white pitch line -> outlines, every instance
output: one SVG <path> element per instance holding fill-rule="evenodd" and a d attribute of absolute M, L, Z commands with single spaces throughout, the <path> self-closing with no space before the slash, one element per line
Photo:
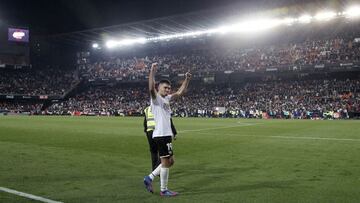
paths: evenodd
<path fill-rule="evenodd" d="M 317 137 L 307 137 L 279 136 L 271 136 L 251 135 L 247 135 L 227 134 L 222 134 L 225 136 L 229 135 L 232 136 L 251 136 L 255 137 L 274 138 L 291 139 L 295 139 L 314 140 L 321 140 L 340 141 L 359 141 L 360 143 L 360 139 L 342 138 L 337 138 Z M 225 126 L 221 127 L 207 128 L 200 129 L 186 130 L 179 131 L 180 133 L 195 132 L 205 131 L 212 130 L 220 129 L 235 128 L 240 127 L 251 126 L 260 124 L 264 124 L 262 123 L 241 123 L 240 121 L 236 123 L 242 124 L 240 125 Z M 204 133 L 198 133 L 201 134 L 206 134 Z"/>
<path fill-rule="evenodd" d="M 9 193 L 20 196 L 30 199 L 39 201 L 47 203 L 64 203 L 62 202 L 56 201 L 48 199 L 38 196 L 37 196 L 30 194 L 25 193 L 10 189 L 2 187 L 0 187 L 0 191 L 6 192 Z"/>
<path fill-rule="evenodd" d="M 242 127 L 256 125 L 260 123 L 255 123 L 253 124 L 245 124 L 239 125 L 225 126 L 221 127 L 209 128 L 197 129 L 189 130 L 185 130 L 179 131 L 180 133 L 193 132 L 204 131 L 211 130 L 222 129 L 231 128 Z"/>
<path fill-rule="evenodd" d="M 288 136 L 266 136 L 258 135 L 240 134 L 221 134 L 224 136 L 230 136 L 247 137 L 255 137 L 268 138 L 272 138 L 289 139 L 295 139 L 312 140 L 320 140 L 337 141 L 356 141 L 360 142 L 360 139 L 342 138 L 337 138 L 319 137 L 306 137 Z M 201 134 L 208 135 L 209 133 L 194 132 L 197 134 Z"/>
<path fill-rule="evenodd" d="M 335 138 L 319 137 L 298 137 L 294 136 L 296 137 L 288 136 L 263 136 L 266 137 L 278 138 L 291 139 L 299 139 L 316 140 L 325 140 L 342 141 L 360 141 L 360 139 L 343 138 Z"/>

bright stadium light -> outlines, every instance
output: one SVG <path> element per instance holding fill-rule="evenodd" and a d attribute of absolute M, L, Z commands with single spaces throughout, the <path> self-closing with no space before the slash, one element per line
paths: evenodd
<path fill-rule="evenodd" d="M 343 12 L 345 16 L 345 17 L 350 18 L 360 17 L 360 6 L 354 6 L 350 7 Z"/>
<path fill-rule="evenodd" d="M 167 41 L 171 39 L 177 37 L 174 35 L 162 35 L 162 36 L 150 38 L 146 39 L 149 41 L 156 41 L 167 40 Z"/>
<path fill-rule="evenodd" d="M 123 46 L 124 44 L 124 46 L 129 45 L 136 44 L 138 43 L 143 44 L 147 42 L 146 38 L 136 38 L 134 39 L 124 39 L 117 42 L 117 45 Z"/>
<path fill-rule="evenodd" d="M 108 48 L 112 48 L 116 46 L 116 42 L 114 40 L 110 40 L 106 42 L 106 47 Z"/>
<path fill-rule="evenodd" d="M 134 39 L 126 39 L 115 41 L 117 40 L 110 40 L 106 42 L 106 47 L 108 48 L 112 48 L 120 46 L 127 46 L 135 44 L 144 44 L 149 40 L 145 38 L 136 38 Z"/>
<path fill-rule="evenodd" d="M 231 31 L 231 27 L 229 26 L 221 26 L 221 27 L 214 29 L 214 33 L 226 34 L 227 33 L 230 31 Z"/>
<path fill-rule="evenodd" d="M 92 47 L 95 49 L 99 48 L 99 44 L 98 43 L 94 43 L 93 45 L 92 43 Z"/>
<path fill-rule="evenodd" d="M 314 18 L 319 21 L 327 21 L 332 19 L 336 17 L 337 16 L 336 12 L 330 11 L 323 11 L 325 12 L 320 12 L 315 15 Z"/>
<path fill-rule="evenodd" d="M 176 33 L 168 35 L 163 35 L 152 37 L 115 40 L 116 39 L 108 40 L 105 44 L 107 48 L 110 48 L 128 46 L 135 44 L 144 44 L 150 42 L 169 41 L 173 39 L 180 39 L 192 37 L 195 38 L 198 36 L 205 35 L 210 36 L 213 34 L 241 33 L 252 33 L 264 31 L 268 30 L 272 28 L 285 25 L 290 26 L 298 23 L 302 24 L 306 24 L 310 23 L 314 20 L 319 21 L 327 21 L 337 17 L 345 17 L 347 18 L 360 17 L 360 6 L 352 6 L 345 11 L 337 13 L 333 11 L 326 11 L 320 12 L 313 16 L 305 14 L 297 18 L 287 17 L 280 19 L 263 18 L 245 20 L 231 24 L 224 25 L 206 30 L 202 30 L 180 33 Z M 97 43 L 93 43 L 93 48 L 101 48 Z"/>
<path fill-rule="evenodd" d="M 295 24 L 297 19 L 288 17 L 282 20 L 283 25 L 284 24 L 290 26 L 294 24 L 294 22 Z"/>
<path fill-rule="evenodd" d="M 233 31 L 235 32 L 250 33 L 262 31 L 267 30 L 274 27 L 281 25 L 282 21 L 275 19 L 260 19 L 256 20 L 251 20 L 245 21 L 241 23 L 233 25 Z"/>
<path fill-rule="evenodd" d="M 309 15 L 305 14 L 305 15 L 300 16 L 298 19 L 299 22 L 305 24 L 310 23 L 312 19 L 313 18 Z"/>
<path fill-rule="evenodd" d="M 135 43 L 143 44 L 147 43 L 147 39 L 145 38 L 137 38 L 135 41 Z"/>
<path fill-rule="evenodd" d="M 164 40 L 169 41 L 171 39 L 177 39 L 175 38 L 181 39 L 185 37 L 192 37 L 201 35 L 209 33 L 209 30 L 204 30 L 206 31 L 198 31 L 182 33 L 169 35 L 163 35 L 158 37 L 154 37 L 146 39 L 146 41 L 155 41 Z M 211 32 L 213 32 L 212 30 Z"/>

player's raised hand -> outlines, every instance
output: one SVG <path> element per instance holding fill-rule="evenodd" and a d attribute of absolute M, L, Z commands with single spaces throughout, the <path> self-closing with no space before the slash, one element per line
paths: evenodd
<path fill-rule="evenodd" d="M 158 63 L 152 63 L 151 67 L 151 71 L 156 72 L 158 65 Z"/>
<path fill-rule="evenodd" d="M 187 79 L 191 79 L 192 75 L 190 72 L 186 72 L 185 76 Z"/>

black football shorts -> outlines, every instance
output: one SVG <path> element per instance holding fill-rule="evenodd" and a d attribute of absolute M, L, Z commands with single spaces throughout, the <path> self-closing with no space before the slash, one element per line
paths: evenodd
<path fill-rule="evenodd" d="M 155 142 L 157 145 L 159 152 L 159 157 L 162 158 L 169 157 L 173 156 L 172 141 L 172 136 L 167 136 L 163 137 L 155 137 L 153 138 Z"/>

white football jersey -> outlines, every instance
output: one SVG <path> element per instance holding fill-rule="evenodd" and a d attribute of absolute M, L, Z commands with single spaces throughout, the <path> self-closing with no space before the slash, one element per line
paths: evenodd
<path fill-rule="evenodd" d="M 170 105 L 171 95 L 169 95 L 165 97 L 163 97 L 158 94 L 157 94 L 155 99 L 151 98 L 151 109 L 154 116 L 155 124 L 155 129 L 153 133 L 153 137 L 173 136 L 173 133 L 171 127 L 171 120 L 170 122 L 171 116 L 171 110 Z"/>

